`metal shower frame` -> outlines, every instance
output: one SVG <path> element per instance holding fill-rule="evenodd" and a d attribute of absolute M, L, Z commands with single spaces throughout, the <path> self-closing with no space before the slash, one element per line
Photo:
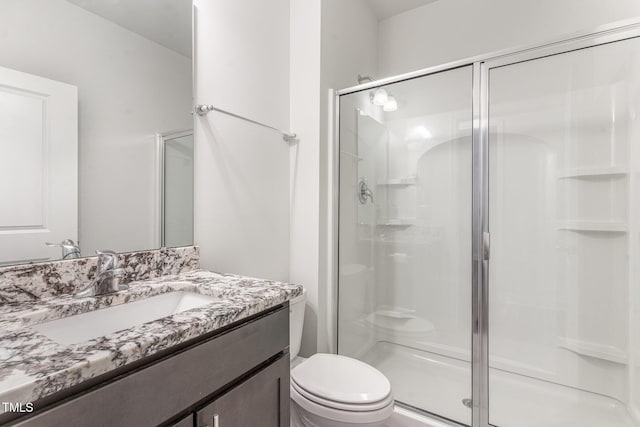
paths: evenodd
<path fill-rule="evenodd" d="M 333 116 L 332 181 L 332 230 L 329 244 L 332 256 L 330 260 L 330 305 L 334 311 L 329 314 L 332 351 L 336 352 L 338 339 L 338 256 L 339 226 L 340 110 L 340 100 L 341 96 L 468 66 L 472 66 L 472 177 L 472 281 L 472 427 L 491 427 L 489 420 L 489 370 L 488 279 L 490 247 L 489 212 L 488 208 L 489 196 L 488 164 L 489 154 L 489 74 L 492 69 L 628 39 L 640 37 L 640 19 L 633 19 L 614 23 L 536 45 L 505 50 L 452 62 L 343 89 L 334 92 Z M 432 413 L 402 404 L 452 426 L 463 426 Z"/>

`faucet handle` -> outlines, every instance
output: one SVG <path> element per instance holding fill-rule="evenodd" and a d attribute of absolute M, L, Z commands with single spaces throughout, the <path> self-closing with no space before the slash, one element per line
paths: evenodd
<path fill-rule="evenodd" d="M 73 249 L 78 247 L 78 245 L 73 242 L 74 241 L 70 239 L 66 239 L 59 243 L 47 242 L 45 242 L 45 245 L 51 247 L 57 247 Z"/>
<path fill-rule="evenodd" d="M 45 242 L 45 245 L 51 247 L 58 247 L 62 248 L 62 260 L 71 259 L 75 259 L 79 258 L 81 254 L 79 244 L 74 243 L 74 241 L 70 239 L 66 239 L 59 243 Z"/>
<path fill-rule="evenodd" d="M 98 254 L 98 270 L 101 272 L 108 270 L 114 269 L 118 267 L 118 257 L 117 253 L 111 250 L 96 250 L 96 254 Z"/>

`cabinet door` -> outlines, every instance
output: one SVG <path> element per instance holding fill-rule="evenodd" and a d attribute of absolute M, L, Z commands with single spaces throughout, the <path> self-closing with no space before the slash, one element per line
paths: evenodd
<path fill-rule="evenodd" d="M 290 422 L 289 413 L 289 373 L 289 358 L 287 353 L 272 364 L 252 376 L 197 412 L 197 427 L 288 427 Z"/>

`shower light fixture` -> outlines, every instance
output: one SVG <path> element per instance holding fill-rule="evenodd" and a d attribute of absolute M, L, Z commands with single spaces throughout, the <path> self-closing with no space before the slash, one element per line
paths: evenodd
<path fill-rule="evenodd" d="M 398 105 L 396 100 L 394 96 L 390 95 L 389 95 L 386 103 L 384 103 L 383 107 L 383 111 L 388 112 L 396 111 L 398 109 Z"/>
<path fill-rule="evenodd" d="M 382 106 L 386 104 L 388 100 L 388 95 L 385 89 L 383 88 L 379 88 L 374 91 L 375 92 L 370 93 L 370 99 L 373 104 L 378 106 Z"/>

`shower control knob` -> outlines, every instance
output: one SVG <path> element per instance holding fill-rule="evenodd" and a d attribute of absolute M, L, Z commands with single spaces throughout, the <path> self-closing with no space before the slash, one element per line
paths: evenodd
<path fill-rule="evenodd" d="M 361 204 L 366 204 L 368 198 L 370 200 L 372 204 L 374 203 L 374 199 L 373 192 L 369 189 L 365 180 L 361 179 L 359 183 L 359 187 L 358 198 Z"/>

